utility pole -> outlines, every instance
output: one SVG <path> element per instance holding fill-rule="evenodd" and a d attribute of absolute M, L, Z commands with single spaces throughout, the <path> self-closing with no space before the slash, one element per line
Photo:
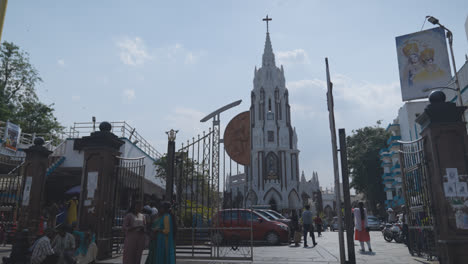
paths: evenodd
<path fill-rule="evenodd" d="M 334 169 L 335 183 L 336 204 L 337 206 L 336 211 L 338 219 L 339 231 L 339 239 L 340 259 L 340 263 L 343 264 L 345 263 L 345 250 L 344 245 L 343 224 L 341 210 L 341 196 L 339 176 L 339 170 L 337 150 L 336 130 L 335 125 L 334 112 L 333 97 L 332 90 L 333 86 L 330 80 L 330 76 L 329 69 L 328 60 L 329 59 L 325 58 L 326 67 L 327 87 L 328 88 L 327 95 L 327 100 L 329 115 L 330 130 L 331 134 L 332 152 Z"/>
<path fill-rule="evenodd" d="M 356 262 L 354 245 L 352 220 L 351 211 L 350 191 L 349 184 L 349 177 L 348 168 L 347 151 L 346 136 L 345 129 L 339 129 L 340 154 L 341 158 L 342 181 L 343 183 L 344 205 L 344 211 L 346 234 L 347 241 L 348 259 L 347 263 L 351 264 L 355 264 Z"/>

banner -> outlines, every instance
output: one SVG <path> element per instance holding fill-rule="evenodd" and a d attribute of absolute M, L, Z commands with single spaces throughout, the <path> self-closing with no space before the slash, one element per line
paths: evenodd
<path fill-rule="evenodd" d="M 396 37 L 396 44 L 401 86 L 402 96 L 403 101 L 407 101 L 415 99 L 426 98 L 431 91 L 424 91 L 424 89 L 432 88 L 436 87 L 447 86 L 451 78 L 451 73 L 445 36 L 445 32 L 441 27 L 435 28 L 411 34 Z"/>
<path fill-rule="evenodd" d="M 5 143 L 5 148 L 15 151 L 17 150 L 17 147 L 19 143 L 20 135 L 21 130 L 19 126 L 14 124 L 10 122 L 7 122 L 6 124 L 5 135 L 5 139 L 4 137 Z"/>

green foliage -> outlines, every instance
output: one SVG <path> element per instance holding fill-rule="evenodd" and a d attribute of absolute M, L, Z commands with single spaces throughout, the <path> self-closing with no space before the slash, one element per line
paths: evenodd
<path fill-rule="evenodd" d="M 381 164 L 379 152 L 381 149 L 386 147 L 386 142 L 391 135 L 382 128 L 378 126 L 381 123 L 377 122 L 377 126 L 371 127 L 370 126 L 351 131 L 352 135 L 347 137 L 348 157 L 348 162 L 352 181 L 350 185 L 352 187 L 358 192 L 363 194 L 369 203 L 372 210 L 376 211 L 376 205 L 379 203 L 383 204 L 385 199 L 384 187 L 381 181 L 381 177 L 383 173 L 383 168 L 379 165 Z"/>
<path fill-rule="evenodd" d="M 19 125 L 24 133 L 51 133 L 53 134 L 62 130 L 63 128 L 54 116 L 52 105 L 46 105 L 40 102 L 36 94 L 35 89 L 36 85 L 42 81 L 36 69 L 30 64 L 28 53 L 21 51 L 19 47 L 10 42 L 4 42 L 0 47 L 0 120 L 5 121 L 9 120 L 14 123 Z"/>

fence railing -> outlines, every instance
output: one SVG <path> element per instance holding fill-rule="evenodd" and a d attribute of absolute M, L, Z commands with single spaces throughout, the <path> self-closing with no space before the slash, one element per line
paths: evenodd
<path fill-rule="evenodd" d="M 126 138 L 147 154 L 154 159 L 159 159 L 163 155 L 135 130 L 136 129 L 131 126 L 125 121 L 118 121 L 116 122 L 109 122 L 112 126 L 111 132 L 118 136 L 122 138 Z M 87 136 L 91 133 L 99 129 L 99 122 L 76 122 L 72 126 L 67 133 L 68 137 L 73 138 L 78 138 L 83 136 Z"/>
<path fill-rule="evenodd" d="M 409 245 L 410 252 L 419 255 L 424 255 L 429 259 L 436 255 L 436 247 L 434 229 L 433 210 L 431 200 L 430 183 L 430 179 L 427 173 L 426 160 L 424 154 L 424 138 L 415 141 L 407 142 L 400 141 L 400 156 L 403 184 L 403 188 L 406 206 L 409 210 L 408 218 L 409 238 Z"/>

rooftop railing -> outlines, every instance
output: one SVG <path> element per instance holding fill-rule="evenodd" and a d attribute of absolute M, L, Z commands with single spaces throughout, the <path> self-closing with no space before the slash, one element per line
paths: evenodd
<path fill-rule="evenodd" d="M 144 152 L 154 159 L 158 159 L 162 157 L 162 154 L 156 150 L 153 146 L 136 131 L 136 129 L 131 126 L 125 121 L 119 121 L 115 122 L 109 122 L 112 126 L 111 132 L 121 138 L 125 138 L 134 144 Z M 99 122 L 75 122 L 67 134 L 69 138 L 79 138 L 83 136 L 87 136 L 91 133 L 99 129 Z"/>

